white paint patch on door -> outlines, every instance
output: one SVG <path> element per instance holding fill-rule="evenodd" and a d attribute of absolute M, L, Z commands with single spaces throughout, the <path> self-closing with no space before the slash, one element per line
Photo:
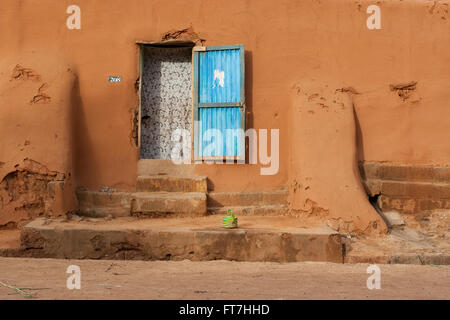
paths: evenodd
<path fill-rule="evenodd" d="M 214 88 L 216 87 L 216 79 L 218 80 L 219 86 L 224 87 L 224 71 L 221 71 L 216 69 L 215 71 L 214 69 L 213 89 Z"/>

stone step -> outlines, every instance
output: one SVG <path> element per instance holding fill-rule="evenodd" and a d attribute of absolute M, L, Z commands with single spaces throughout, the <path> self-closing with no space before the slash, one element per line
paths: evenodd
<path fill-rule="evenodd" d="M 154 175 L 152 176 L 138 176 L 137 180 L 136 189 L 137 192 L 158 192 L 162 191 L 169 192 L 200 192 L 207 193 L 207 181 L 206 177 L 179 177 L 163 175 Z"/>
<path fill-rule="evenodd" d="M 131 214 L 138 216 L 147 216 L 151 217 L 166 216 L 203 216 L 207 214 L 206 203 L 206 194 L 198 192 L 190 192 L 186 193 L 180 192 L 137 192 L 132 194 L 131 207 Z"/>
<path fill-rule="evenodd" d="M 422 212 L 429 212 L 435 210 L 450 210 L 450 199 L 437 199 L 405 197 L 400 197 L 380 195 L 377 200 L 378 205 L 383 212 L 392 210 L 407 214 L 416 214 Z"/>
<path fill-rule="evenodd" d="M 192 177 L 196 175 L 194 171 L 195 165 L 193 164 L 175 164 L 172 160 L 158 159 L 140 159 L 138 162 L 138 176 L 166 175 L 169 175 L 181 177 Z"/>
<path fill-rule="evenodd" d="M 267 216 L 284 215 L 288 213 L 288 208 L 284 205 L 264 205 L 262 206 L 242 206 L 212 207 L 208 207 L 208 212 L 212 214 L 225 215 L 227 214 L 228 209 L 231 209 L 236 216 L 250 216 L 254 215 L 259 216 Z"/>
<path fill-rule="evenodd" d="M 20 256 L 22 252 L 20 244 L 21 244 L 21 230 L 17 229 L 0 229 L 0 256 L 11 257 Z"/>
<path fill-rule="evenodd" d="M 253 206 L 276 205 L 285 205 L 287 202 L 288 190 L 284 189 L 283 190 L 263 191 L 234 192 L 212 192 L 208 193 L 208 207 L 240 206 Z"/>
<path fill-rule="evenodd" d="M 398 181 L 421 182 L 444 183 L 450 183 L 450 167 L 439 167 L 435 165 L 418 165 L 385 163 L 375 162 L 365 162 L 359 164 L 363 180 L 385 180 Z"/>
<path fill-rule="evenodd" d="M 102 218 L 109 217 L 114 217 L 112 218 L 130 216 L 131 212 L 130 207 L 126 208 L 122 207 L 110 208 L 112 207 L 93 207 L 89 208 L 80 208 L 76 211 L 79 216 L 90 217 Z"/>
<path fill-rule="evenodd" d="M 440 183 L 418 182 L 402 181 L 380 180 L 369 180 L 371 179 L 365 181 L 366 186 L 372 194 L 381 194 L 389 196 L 398 197 L 424 198 L 433 199 L 450 199 L 450 183 Z"/>
<path fill-rule="evenodd" d="M 262 219 L 251 217 L 241 217 L 238 229 L 221 229 L 221 217 L 210 216 L 197 218 L 152 219 L 119 218 L 108 221 L 93 218 L 88 221 L 70 221 L 66 222 L 56 219 L 49 220 L 40 218 L 31 222 L 22 229 L 21 248 L 29 256 L 51 258 L 80 259 L 122 259 L 145 260 L 179 260 L 188 259 L 196 261 L 205 260 L 265 261 L 284 262 L 309 261 L 324 261 L 341 263 L 343 259 L 341 236 L 327 227 L 302 225 L 303 220 L 292 217 L 266 217 Z"/>
<path fill-rule="evenodd" d="M 77 195 L 79 206 L 77 212 L 80 216 L 101 217 L 106 217 L 110 215 L 114 217 L 126 216 L 130 216 L 131 200 L 131 193 L 123 192 L 111 192 L 83 191 L 77 190 Z"/>

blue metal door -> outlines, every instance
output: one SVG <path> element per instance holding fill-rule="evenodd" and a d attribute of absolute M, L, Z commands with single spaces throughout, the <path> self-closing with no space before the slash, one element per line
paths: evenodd
<path fill-rule="evenodd" d="M 244 131 L 245 127 L 244 60 L 244 45 L 235 45 L 231 46 L 207 47 L 194 47 L 194 118 L 195 122 L 194 129 L 194 159 L 207 159 L 230 158 L 244 161 L 245 155 L 245 138 Z"/>

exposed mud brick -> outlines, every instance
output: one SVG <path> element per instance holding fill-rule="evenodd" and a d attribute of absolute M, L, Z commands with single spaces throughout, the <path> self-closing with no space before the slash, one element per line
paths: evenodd
<path fill-rule="evenodd" d="M 405 213 L 414 213 L 418 212 L 419 208 L 418 203 L 418 199 L 406 198 L 390 198 L 392 197 L 382 195 L 378 199 L 378 204 L 382 211 L 387 211 L 394 210 L 399 211 Z"/>
<path fill-rule="evenodd" d="M 206 215 L 207 211 L 206 204 L 206 194 L 197 192 L 184 193 L 174 192 L 138 192 L 133 194 L 132 195 L 131 209 L 132 214 L 155 215 L 171 215 L 175 214 L 201 216 Z"/>
<path fill-rule="evenodd" d="M 208 207 L 236 206 L 253 206 L 276 205 L 285 205 L 287 201 L 288 191 L 286 190 L 275 190 L 273 191 L 263 191 L 241 192 L 210 192 L 208 195 Z"/>
<path fill-rule="evenodd" d="M 158 192 L 162 191 L 169 192 L 207 192 L 207 181 L 206 177 L 178 177 L 159 175 L 161 176 L 139 176 L 137 179 L 137 183 L 136 188 L 138 192 L 146 191 L 149 192 Z"/>
<path fill-rule="evenodd" d="M 50 181 L 47 186 L 48 188 L 48 193 L 50 197 L 54 197 L 58 189 L 62 190 L 64 187 L 64 181 Z"/>
<path fill-rule="evenodd" d="M 7 173 L 0 182 L 0 226 L 12 224 L 17 225 L 20 221 L 29 220 L 42 215 L 49 216 L 55 216 L 65 213 L 63 210 L 56 210 L 53 206 L 55 202 L 60 201 L 61 192 L 65 185 L 65 174 L 54 171 L 50 171 L 47 167 L 33 160 L 26 159 L 23 166 L 14 171 Z"/>
<path fill-rule="evenodd" d="M 427 211 L 441 209 L 450 209 L 450 199 L 420 199 L 419 202 L 419 210 L 422 211 Z"/>

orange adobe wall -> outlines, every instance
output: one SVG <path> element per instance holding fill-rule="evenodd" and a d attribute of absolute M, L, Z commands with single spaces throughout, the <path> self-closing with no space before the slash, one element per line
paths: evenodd
<path fill-rule="evenodd" d="M 342 204 L 334 211 L 334 200 L 315 190 L 308 197 L 298 196 L 294 189 L 295 180 L 304 179 L 302 164 L 312 162 L 346 172 L 337 174 L 329 181 L 316 182 L 315 188 L 338 182 L 341 175 L 348 178 L 356 195 L 364 200 L 355 163 L 336 166 L 332 156 L 325 162 L 320 152 L 309 154 L 305 144 L 296 149 L 305 133 L 297 127 L 305 120 L 298 111 L 303 102 L 298 90 L 314 80 L 314 91 L 348 88 L 342 93 L 351 97 L 345 104 L 345 114 L 354 105 L 360 129 L 361 144 L 355 149 L 354 133 L 350 132 L 340 142 L 348 152 L 348 159 L 358 156 L 360 160 L 448 166 L 450 162 L 448 90 L 450 63 L 446 53 L 450 50 L 448 1 L 379 1 L 305 0 L 301 1 L 237 0 L 181 1 L 122 0 L 30 1 L 3 0 L 0 12 L 1 43 L 0 134 L 4 139 L 0 149 L 0 181 L 15 171 L 25 170 L 27 160 L 37 162 L 40 168 L 27 171 L 45 176 L 54 183 L 65 184 L 64 195 L 42 199 L 49 215 L 61 214 L 77 206 L 69 191 L 81 186 L 94 191 L 104 186 L 123 191 L 133 191 L 136 181 L 138 154 L 134 141 L 134 119 L 138 101 L 135 85 L 138 77 L 138 40 L 159 41 L 168 30 L 179 30 L 191 26 L 207 46 L 244 43 L 246 52 L 246 96 L 248 108 L 247 126 L 257 129 L 280 128 L 279 172 L 274 176 L 260 175 L 260 165 L 199 165 L 196 171 L 212 180 L 216 191 L 272 190 L 290 186 L 290 205 L 294 212 L 303 211 L 308 199 L 327 212 L 340 224 L 364 231 L 378 221 L 378 216 L 364 205 L 348 210 Z M 66 8 L 73 3 L 81 7 L 81 30 L 68 30 Z M 376 3 L 381 9 L 381 30 L 368 30 L 366 7 Z M 5 195 L 1 204 L 0 225 L 26 218 L 26 212 L 15 219 Z M 325 114 L 322 121 L 318 118 L 311 123 L 324 128 L 340 126 L 335 117 Z M 417 83 L 406 99 L 395 88 L 409 82 Z M 17 65 L 39 76 L 39 80 L 17 77 Z M 308 136 L 314 144 L 327 146 L 321 134 Z M 110 75 L 123 77 L 120 83 L 107 82 Z M 54 201 L 64 203 L 60 208 L 49 209 Z M 333 110 L 338 118 L 342 116 L 340 109 Z M 33 197 L 19 192 L 22 197 Z M 48 99 L 40 97 L 44 92 Z"/>

